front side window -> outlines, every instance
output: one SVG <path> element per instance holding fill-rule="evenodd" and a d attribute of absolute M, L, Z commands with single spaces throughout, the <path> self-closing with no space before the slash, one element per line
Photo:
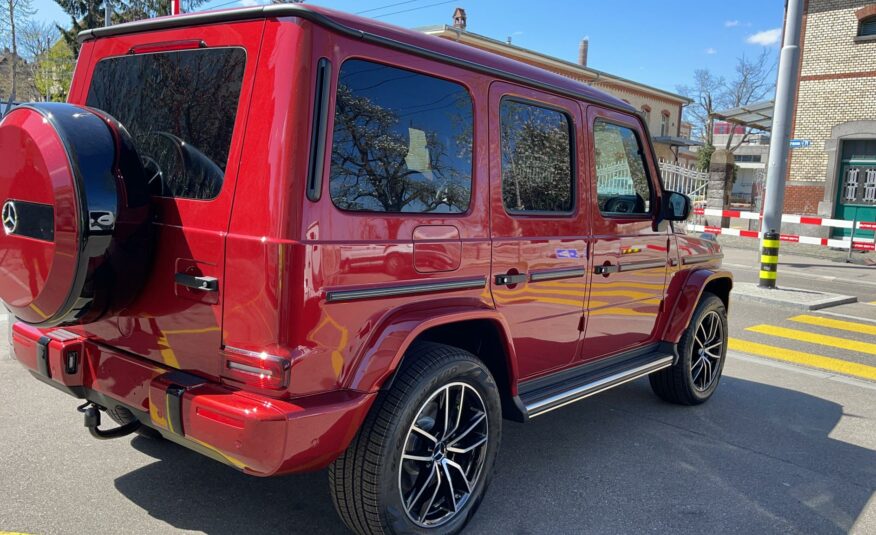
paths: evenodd
<path fill-rule="evenodd" d="M 504 206 L 508 212 L 570 212 L 573 207 L 573 187 L 574 179 L 572 161 L 570 120 L 566 113 L 515 100 L 504 99 L 501 104 L 500 130 L 502 162 L 502 193 Z"/>
<path fill-rule="evenodd" d="M 105 111 L 123 124 L 132 135 L 144 164 L 152 193 L 159 196 L 196 199 L 212 199 L 218 195 L 223 185 L 241 89 L 246 57 L 245 50 L 238 48 L 216 48 L 133 55 L 103 59 L 95 66 L 86 104 Z"/>
<path fill-rule="evenodd" d="M 650 214 L 651 187 L 644 163 L 644 157 L 641 145 L 635 132 L 629 128 L 597 119 L 594 125 L 594 145 L 597 176 L 597 199 L 601 214 L 618 216 L 631 215 Z"/>
<path fill-rule="evenodd" d="M 461 213 L 467 210 L 470 202 L 472 177 L 473 107 L 469 92 L 459 84 L 406 70 L 361 60 L 349 60 L 341 67 L 336 98 L 331 158 L 330 192 L 333 203 L 340 209 L 354 211 L 409 213 Z"/>

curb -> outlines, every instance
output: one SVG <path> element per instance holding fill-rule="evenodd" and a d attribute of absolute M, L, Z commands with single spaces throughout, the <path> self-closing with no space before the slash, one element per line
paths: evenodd
<path fill-rule="evenodd" d="M 750 302 L 762 304 L 769 304 L 806 311 L 812 311 L 857 302 L 858 297 L 845 295 L 794 288 L 760 289 L 753 283 L 738 283 L 734 286 L 731 296 L 735 302 Z"/>

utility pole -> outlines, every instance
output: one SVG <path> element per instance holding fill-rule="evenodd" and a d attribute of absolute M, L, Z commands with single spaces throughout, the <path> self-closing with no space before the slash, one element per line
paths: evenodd
<path fill-rule="evenodd" d="M 110 0 L 104 0 L 105 6 L 105 27 L 107 27 L 111 25 L 111 23 L 112 9 Z"/>
<path fill-rule="evenodd" d="M 773 288 L 776 284 L 778 256 L 778 238 L 781 228 L 781 218 L 784 201 L 785 179 L 787 173 L 792 115 L 796 96 L 796 79 L 799 67 L 800 57 L 799 45 L 800 41 L 803 11 L 803 0 L 787 0 L 783 41 L 779 62 L 771 140 L 768 160 L 763 217 L 761 230 L 763 234 L 762 250 L 767 249 L 762 256 L 759 287 Z"/>

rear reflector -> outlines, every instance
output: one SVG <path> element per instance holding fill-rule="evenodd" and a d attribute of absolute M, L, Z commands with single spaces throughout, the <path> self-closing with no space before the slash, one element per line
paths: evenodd
<path fill-rule="evenodd" d="M 262 352 L 261 353 L 234 348 L 227 347 L 223 350 L 225 359 L 222 376 L 227 379 L 247 385 L 265 389 L 278 390 L 288 387 L 291 364 L 289 360 Z"/>

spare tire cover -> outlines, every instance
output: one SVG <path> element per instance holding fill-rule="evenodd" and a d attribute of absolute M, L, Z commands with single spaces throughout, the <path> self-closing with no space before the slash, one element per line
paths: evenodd
<path fill-rule="evenodd" d="M 147 277 L 152 248 L 149 220 L 149 198 L 144 169 L 129 134 L 121 124 L 99 110 L 62 103 L 23 104 L 9 112 L 0 123 L 0 196 L 3 231 L 0 235 L 0 298 L 19 320 L 42 327 L 93 322 L 129 304 Z"/>

